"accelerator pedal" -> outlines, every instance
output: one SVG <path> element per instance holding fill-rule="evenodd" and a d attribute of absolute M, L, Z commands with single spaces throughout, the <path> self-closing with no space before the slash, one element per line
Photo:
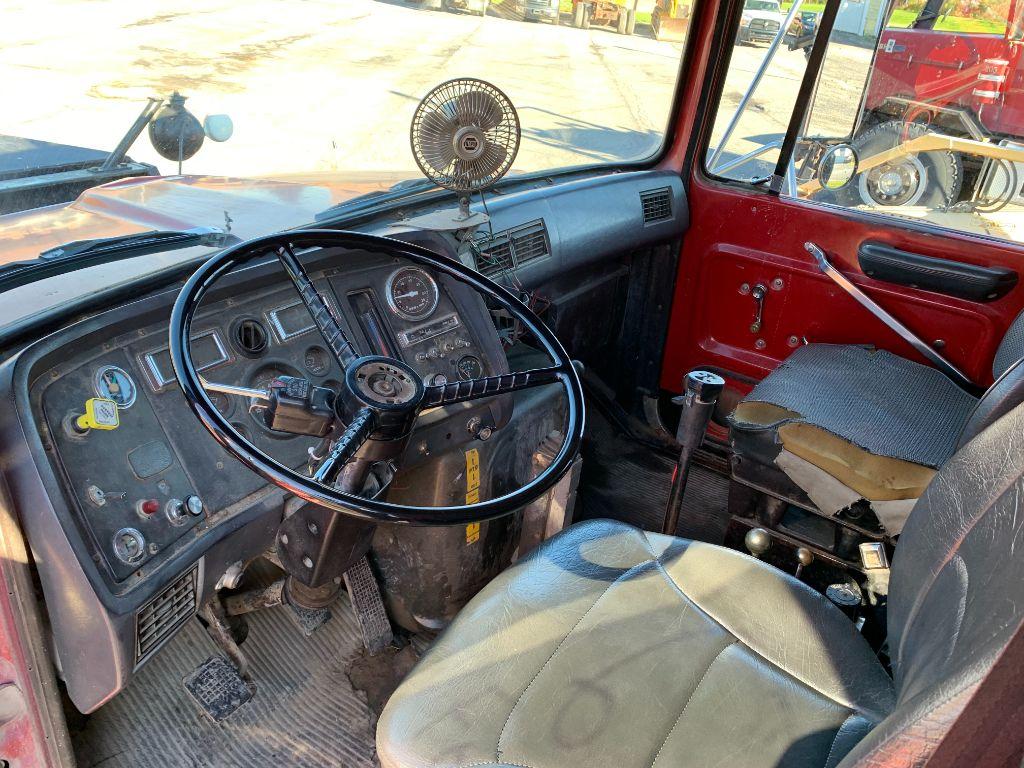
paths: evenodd
<path fill-rule="evenodd" d="M 347 589 L 361 629 L 364 645 L 371 656 L 378 654 L 393 643 L 394 637 L 378 585 L 369 564 L 367 557 L 363 556 L 344 573 L 344 581 Z"/>
<path fill-rule="evenodd" d="M 206 714 L 215 722 L 221 722 L 253 697 L 254 687 L 243 679 L 234 665 L 222 656 L 216 655 L 209 658 L 183 680 L 187 692 Z"/>

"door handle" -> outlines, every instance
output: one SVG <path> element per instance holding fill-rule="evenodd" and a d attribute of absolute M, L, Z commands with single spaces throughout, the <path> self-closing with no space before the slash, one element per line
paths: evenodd
<path fill-rule="evenodd" d="M 750 294 L 756 303 L 754 320 L 750 327 L 750 332 L 756 334 L 760 332 L 762 325 L 764 303 L 768 290 L 764 284 L 759 283 L 754 286 Z"/>

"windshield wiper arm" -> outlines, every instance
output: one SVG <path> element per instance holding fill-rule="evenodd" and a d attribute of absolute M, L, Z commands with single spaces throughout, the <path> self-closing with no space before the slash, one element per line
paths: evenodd
<path fill-rule="evenodd" d="M 238 237 L 213 227 L 198 227 L 187 230 L 150 231 L 115 237 L 73 241 L 42 252 L 37 260 L 13 262 L 0 266 L 0 293 L 39 280 L 83 268 L 99 265 L 133 257 L 194 246 L 223 247 L 241 242 Z"/>

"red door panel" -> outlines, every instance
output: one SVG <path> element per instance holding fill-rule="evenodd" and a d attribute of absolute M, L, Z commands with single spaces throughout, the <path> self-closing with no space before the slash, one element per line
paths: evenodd
<path fill-rule="evenodd" d="M 721 185 L 696 176 L 690 186 L 691 225 L 683 244 L 661 380 L 663 389 L 678 392 L 682 375 L 696 366 L 708 366 L 749 379 L 760 380 L 795 348 L 790 337 L 811 342 L 869 344 L 924 363 L 911 347 L 819 271 L 803 245 L 810 239 L 826 251 L 834 265 L 890 312 L 929 343 L 941 340 L 943 353 L 981 387 L 991 383 L 991 363 L 999 341 L 1024 300 L 1021 287 L 995 302 L 978 303 L 874 280 L 861 273 L 857 261 L 857 247 L 867 239 L 908 251 L 980 265 L 1009 267 L 1019 271 L 1024 265 L 1024 253 L 1019 246 L 920 227 L 910 230 L 899 219 L 858 214 L 805 202 L 775 197 L 757 190 Z M 741 286 L 768 285 L 761 333 L 751 333 L 756 302 Z M 742 392 L 750 387 L 735 380 L 731 383 Z"/>

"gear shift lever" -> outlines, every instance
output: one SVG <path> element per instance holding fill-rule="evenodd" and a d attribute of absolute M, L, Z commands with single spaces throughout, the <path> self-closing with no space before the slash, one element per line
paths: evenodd
<path fill-rule="evenodd" d="M 672 485 L 663 525 L 663 533 L 674 535 L 678 520 L 692 457 L 701 444 L 716 403 L 725 383 L 721 377 L 708 371 L 696 370 L 687 374 L 684 381 L 684 394 L 673 399 L 673 403 L 683 406 L 676 436 L 681 448 L 673 474 Z"/>

